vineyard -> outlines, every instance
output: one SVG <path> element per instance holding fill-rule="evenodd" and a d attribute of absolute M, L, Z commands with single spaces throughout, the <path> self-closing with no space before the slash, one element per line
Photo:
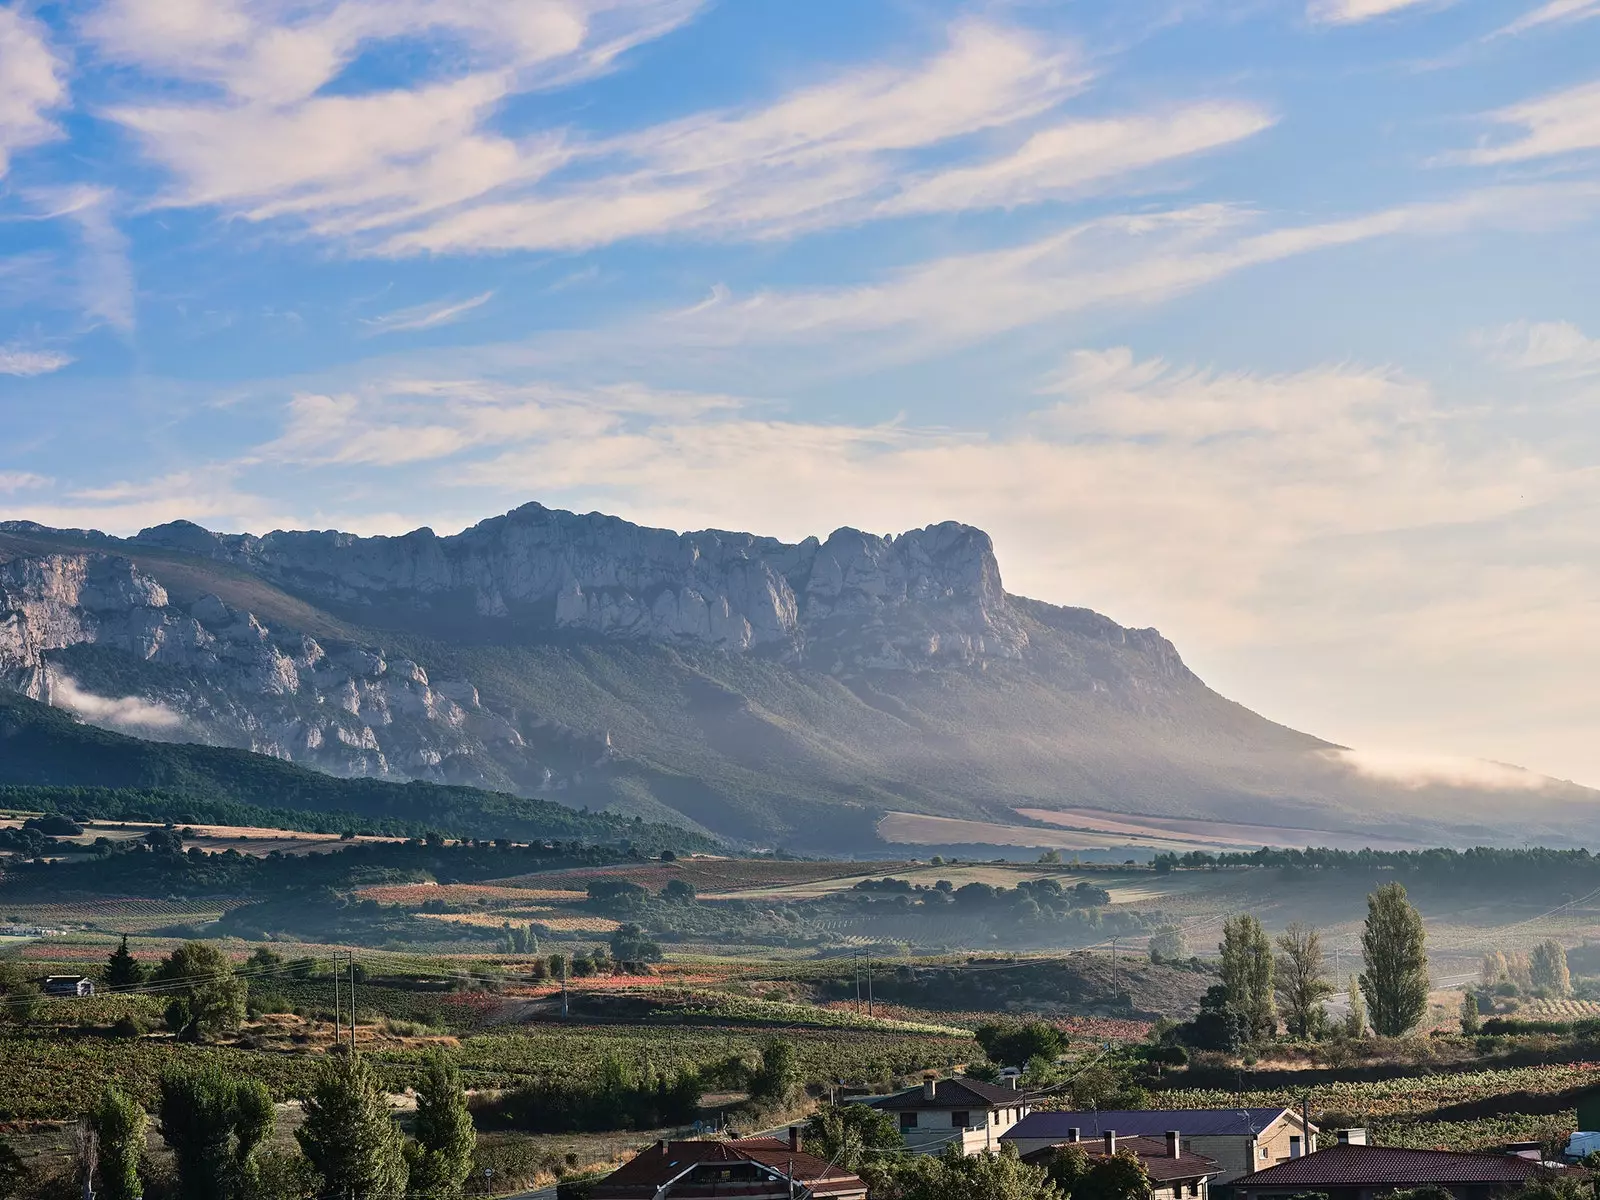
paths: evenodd
<path fill-rule="evenodd" d="M 1571 1131 L 1573 1099 L 1579 1091 L 1600 1083 L 1600 1062 L 1576 1063 L 1406 1077 L 1382 1081 L 1318 1083 L 1308 1090 L 1313 1119 L 1327 1127 L 1349 1125 L 1368 1126 L 1381 1144 L 1459 1149 L 1478 1148 L 1542 1135 L 1538 1131 L 1562 1125 Z M 1308 1091 L 1302 1087 L 1237 1092 L 1211 1089 L 1179 1089 L 1163 1093 L 1162 1103 L 1176 1107 L 1297 1106 Z"/>

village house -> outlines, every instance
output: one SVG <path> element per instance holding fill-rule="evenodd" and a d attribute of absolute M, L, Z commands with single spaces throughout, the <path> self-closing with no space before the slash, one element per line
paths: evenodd
<path fill-rule="evenodd" d="M 1459 1200 L 1485 1200 L 1517 1190 L 1535 1180 L 1563 1176 L 1587 1179 L 1587 1172 L 1548 1164 L 1523 1155 L 1421 1150 L 1366 1145 L 1362 1137 L 1343 1139 L 1334 1146 L 1235 1179 L 1232 1184 L 1236 1200 L 1283 1200 L 1309 1191 L 1325 1195 L 1331 1200 L 1376 1200 L 1392 1191 L 1428 1185 L 1444 1188 Z"/>
<path fill-rule="evenodd" d="M 1165 1138 L 1172 1130 L 1179 1133 L 1181 1150 L 1207 1156 L 1219 1165 L 1219 1174 L 1210 1181 L 1221 1185 L 1262 1168 L 1302 1156 L 1309 1144 L 1300 1112 L 1281 1107 L 1206 1110 L 1120 1110 L 1031 1113 L 1002 1135 L 1002 1140 L 1023 1154 L 1076 1140 L 1097 1140 L 1112 1132 L 1120 1138 Z M 1314 1139 L 1318 1128 L 1312 1123 L 1309 1136 Z"/>
<path fill-rule="evenodd" d="M 1024 1161 L 1033 1165 L 1048 1166 L 1064 1147 L 1075 1145 L 1093 1160 L 1101 1160 L 1119 1153 L 1130 1153 L 1139 1160 L 1151 1182 L 1150 1200 L 1208 1200 L 1210 1182 L 1220 1174 L 1221 1168 L 1217 1161 L 1203 1154 L 1182 1149 L 1180 1133 L 1170 1130 L 1162 1137 L 1122 1137 L 1109 1131 L 1096 1141 L 1069 1140 L 1061 1145 L 1032 1150 L 1022 1156 Z"/>
<path fill-rule="evenodd" d="M 866 1200 L 867 1186 L 859 1177 L 803 1151 L 800 1147 L 800 1128 L 790 1127 L 788 1139 L 756 1138 L 723 1141 L 715 1140 L 660 1141 L 644 1150 L 605 1179 L 594 1184 L 588 1193 L 592 1200 L 692 1200 L 736 1197 L 740 1200 L 795 1200 L 800 1197 L 828 1200 Z"/>
<path fill-rule="evenodd" d="M 94 982 L 87 977 L 72 975 L 60 975 L 58 976 L 49 976 L 43 981 L 42 990 L 45 995 L 60 997 L 86 997 L 94 995 Z"/>
<path fill-rule="evenodd" d="M 1016 1079 L 997 1085 L 966 1078 L 939 1079 L 925 1078 L 922 1086 L 865 1102 L 894 1116 L 907 1148 L 918 1153 L 939 1153 L 952 1144 L 966 1154 L 999 1149 L 1001 1136 L 1031 1112 L 1028 1094 L 1020 1090 Z"/>

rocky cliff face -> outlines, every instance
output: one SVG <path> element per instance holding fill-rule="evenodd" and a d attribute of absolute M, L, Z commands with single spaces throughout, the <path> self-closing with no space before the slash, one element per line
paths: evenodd
<path fill-rule="evenodd" d="M 529 505 L 446 538 L 424 529 L 401 537 L 363 538 L 341 533 L 274 532 L 263 537 L 218 535 L 183 522 L 146 530 L 135 541 L 210 557 L 248 569 L 297 593 L 355 614 L 400 608 L 443 614 L 461 612 L 563 629 L 763 652 L 841 672 L 865 668 L 900 668 L 1020 656 L 1028 637 L 1007 602 L 990 538 L 978 529 L 949 522 L 887 538 L 847 529 L 792 545 L 747 534 L 712 531 L 678 534 L 595 514 L 582 516 Z"/>
<path fill-rule="evenodd" d="M 1171 705 L 1206 691 L 1155 630 L 1128 630 L 1097 614 L 1007 596 L 988 535 L 952 522 L 887 538 L 847 529 L 796 544 L 719 530 L 682 534 L 528 506 L 446 538 L 426 530 L 386 539 L 316 531 L 227 536 L 177 522 L 129 538 L 0 523 L 0 685 L 136 735 L 241 747 L 340 774 L 474 784 L 699 825 L 764 845 L 801 826 L 812 838 L 869 839 L 873 811 L 915 802 L 959 813 L 999 792 L 1036 796 L 1060 790 L 1061 737 L 1096 740 L 1132 712 L 1173 724 Z M 849 812 L 850 827 L 816 824 L 833 806 Z"/>
<path fill-rule="evenodd" d="M 58 552 L 0 562 L 0 685 L 130 732 L 246 748 L 343 774 L 537 786 L 554 782 L 552 770 L 533 761 L 531 748 L 514 721 L 483 707 L 476 688 L 467 680 L 431 680 L 425 668 L 410 659 L 386 655 L 381 645 L 319 640 L 301 631 L 275 628 L 207 593 L 189 605 L 174 604 L 162 584 L 117 554 Z M 564 758 L 598 763 L 608 757 L 608 738 L 567 736 Z M 485 766 L 498 758 L 507 762 L 504 779 Z M 546 737 L 559 730 L 535 721 Z M 105 684 L 125 678 L 132 689 Z"/>

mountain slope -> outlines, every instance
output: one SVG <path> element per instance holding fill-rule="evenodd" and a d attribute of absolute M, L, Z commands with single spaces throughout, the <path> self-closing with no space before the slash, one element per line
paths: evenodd
<path fill-rule="evenodd" d="M 1156 630 L 1128 630 L 1097 614 L 1008 595 L 986 534 L 950 523 L 886 539 L 849 530 L 796 544 L 719 531 L 679 534 L 529 505 L 451 537 L 360 538 L 335 532 L 223 536 L 180 522 L 127 539 L 18 524 L 0 526 L 0 684 L 140 735 L 245 747 L 342 775 L 472 784 L 689 825 L 751 843 L 835 851 L 870 850 L 881 815 L 896 810 L 1016 822 L 1015 808 L 1079 807 L 1372 832 L 1452 842 L 1576 838 L 1597 794 L 1553 781 L 1520 792 L 1514 811 L 1494 789 L 1408 787 L 1356 775 L 1327 743 L 1268 721 L 1207 689 Z"/>
<path fill-rule="evenodd" d="M 581 813 L 551 802 L 416 781 L 404 784 L 368 779 L 339 779 L 283 761 L 236 749 L 148 741 L 85 725 L 69 714 L 13 694 L 0 694 L 0 783 L 12 802 L 21 794 L 14 788 L 101 789 L 190 797 L 213 804 L 317 813 L 331 812 L 437 829 L 460 836 L 633 842 L 642 847 L 664 846 L 694 850 L 711 849 L 711 840 L 673 827 L 643 826 L 614 815 Z"/>

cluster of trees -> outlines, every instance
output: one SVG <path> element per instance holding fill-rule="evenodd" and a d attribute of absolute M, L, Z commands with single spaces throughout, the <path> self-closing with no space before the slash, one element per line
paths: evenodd
<path fill-rule="evenodd" d="M 1462 850 L 1435 848 L 1414 851 L 1365 849 L 1356 851 L 1315 848 L 1296 849 L 1264 847 L 1253 852 L 1161 852 L 1152 857 L 1152 867 L 1159 873 L 1180 869 L 1251 868 L 1280 868 L 1351 871 L 1481 888 L 1534 886 L 1543 889 L 1571 884 L 1591 889 L 1600 877 L 1600 857 L 1587 849 L 1568 850 L 1537 847 L 1515 849 L 1478 847 Z"/>
<path fill-rule="evenodd" d="M 418 1088 L 413 1138 L 406 1138 L 393 1118 L 385 1092 L 363 1058 L 341 1051 L 329 1054 L 304 1105 L 305 1121 L 295 1132 L 297 1153 L 271 1149 L 277 1114 L 265 1084 L 235 1076 L 215 1065 L 167 1072 L 160 1080 L 156 1129 L 172 1154 L 170 1177 L 146 1159 L 146 1130 L 151 1118 L 137 1100 L 115 1087 L 106 1090 L 81 1122 L 78 1156 L 67 1182 L 104 1200 L 140 1200 L 148 1194 L 179 1200 L 307 1200 L 314 1196 L 378 1195 L 443 1200 L 461 1196 L 472 1166 L 476 1137 L 455 1065 L 440 1052 L 428 1057 Z M 26 1180 L 26 1171 L 5 1169 L 16 1156 L 0 1154 L 0 1194 L 9 1195 Z"/>
<path fill-rule="evenodd" d="M 913 884 L 905 879 L 886 877 L 859 881 L 852 889 L 860 893 L 912 897 L 924 907 L 939 908 L 950 904 L 969 909 L 1017 909 L 1030 902 L 1034 906 L 1029 915 L 1037 915 L 1042 911 L 1065 912 L 1070 910 L 1100 907 L 1110 903 L 1110 893 L 1104 888 L 1085 881 L 1065 888 L 1054 877 L 1020 881 L 1013 890 L 976 881 L 957 888 L 948 880 L 938 880 L 932 885 Z"/>
<path fill-rule="evenodd" d="M 1333 1033 L 1323 1001 L 1333 992 L 1319 931 L 1301 923 L 1293 923 L 1273 942 L 1255 915 L 1241 914 L 1227 919 L 1219 949 L 1221 982 L 1207 991 L 1198 1016 L 1178 1031 L 1178 1037 L 1196 1047 L 1234 1051 L 1276 1038 L 1281 1020 L 1289 1037 L 1308 1041 Z M 1402 1036 L 1416 1026 L 1426 1012 L 1429 981 L 1423 921 L 1400 883 L 1387 883 L 1368 896 L 1368 912 L 1362 938 L 1364 971 L 1350 981 L 1350 1011 L 1340 1032 L 1359 1038 L 1369 1025 L 1380 1036 Z"/>
<path fill-rule="evenodd" d="M 486 1128 L 498 1126 L 539 1133 L 554 1133 L 624 1129 L 650 1129 L 688 1124 L 697 1117 L 704 1089 L 700 1073 L 688 1067 L 671 1073 L 660 1072 L 648 1060 L 636 1067 L 613 1055 L 604 1060 L 597 1072 L 544 1079 L 521 1087 L 475 1106 L 476 1119 Z"/>
<path fill-rule="evenodd" d="M 1024 1022 L 984 1023 L 973 1034 L 991 1064 L 1024 1067 L 1038 1060 L 1053 1064 L 1067 1049 L 1069 1038 L 1055 1026 L 1042 1020 Z"/>

